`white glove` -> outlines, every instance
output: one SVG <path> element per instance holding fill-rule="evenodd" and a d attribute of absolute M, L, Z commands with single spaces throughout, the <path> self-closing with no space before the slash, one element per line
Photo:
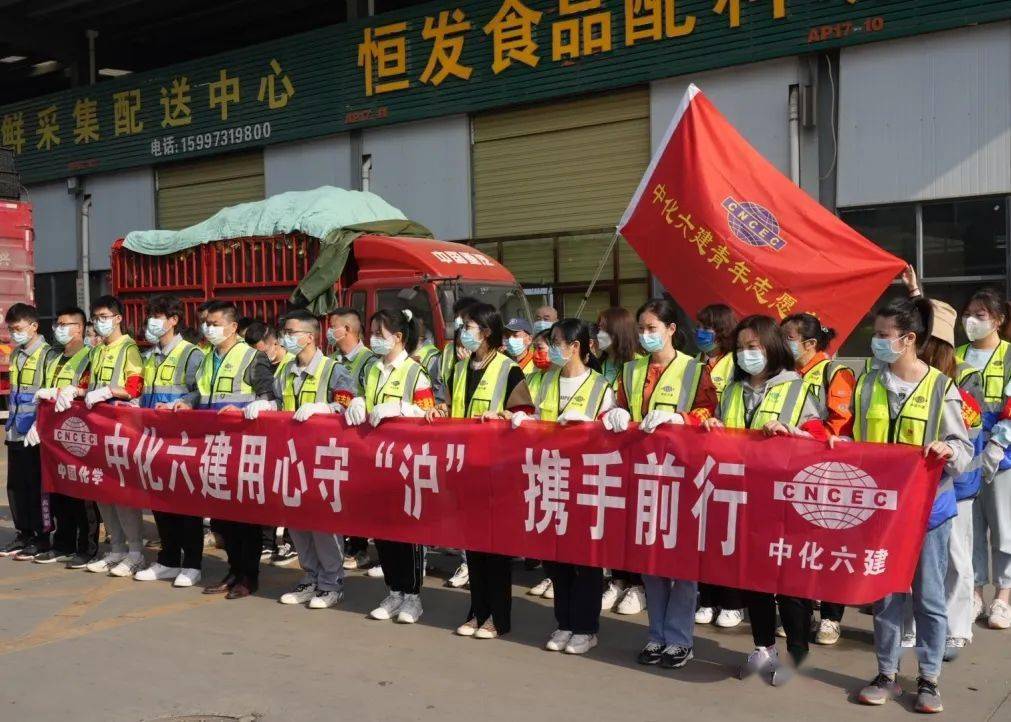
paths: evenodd
<path fill-rule="evenodd" d="M 992 483 L 999 469 L 999 465 L 1005 456 L 1005 449 L 995 442 L 991 440 L 986 446 L 982 453 L 982 476 L 984 481 L 988 483 Z"/>
<path fill-rule="evenodd" d="M 55 401 L 59 392 L 59 390 L 55 388 L 44 388 L 38 390 L 35 395 L 34 400 L 37 404 L 38 401 Z"/>
<path fill-rule="evenodd" d="M 614 408 L 607 412 L 603 418 L 603 426 L 608 430 L 617 433 L 626 431 L 629 427 L 631 416 L 627 410 L 620 408 Z"/>
<path fill-rule="evenodd" d="M 526 413 L 522 411 L 513 412 L 510 422 L 512 428 L 515 429 L 519 428 L 524 422 L 529 421 L 531 417 Z"/>
<path fill-rule="evenodd" d="M 55 410 L 60 413 L 67 411 L 72 406 L 72 402 L 78 397 L 78 389 L 73 386 L 66 386 L 59 390 L 56 399 Z"/>
<path fill-rule="evenodd" d="M 263 411 L 275 411 L 276 407 L 275 403 L 271 401 L 261 399 L 259 400 L 255 400 L 242 409 L 244 417 L 248 420 L 254 420 L 258 418 L 259 414 Z"/>
<path fill-rule="evenodd" d="M 85 397 L 85 404 L 88 409 L 92 408 L 97 404 L 105 402 L 113 398 L 113 391 L 111 387 L 106 386 L 87 393 Z"/>
<path fill-rule="evenodd" d="M 400 402 L 387 402 L 375 405 L 369 415 L 369 423 L 374 427 L 378 426 L 383 419 L 394 417 L 401 416 L 401 406 Z"/>
<path fill-rule="evenodd" d="M 580 423 L 591 422 L 594 420 L 580 412 L 566 410 L 560 414 L 557 419 L 557 423 L 564 425 L 568 423 Z"/>
<path fill-rule="evenodd" d="M 36 424 L 33 424 L 27 433 L 23 441 L 23 445 L 26 447 L 33 447 L 40 444 L 40 437 L 38 433 Z"/>
<path fill-rule="evenodd" d="M 294 420 L 298 422 L 303 422 L 315 415 L 331 414 L 332 410 L 329 404 L 325 403 L 306 403 L 294 412 Z"/>
<path fill-rule="evenodd" d="M 651 435 L 661 424 L 684 424 L 684 419 L 680 413 L 655 409 L 647 412 L 639 426 L 640 430 Z"/>
<path fill-rule="evenodd" d="M 358 426 L 365 422 L 367 417 L 365 400 L 361 397 L 356 397 L 351 402 L 344 415 L 346 423 L 350 426 Z"/>

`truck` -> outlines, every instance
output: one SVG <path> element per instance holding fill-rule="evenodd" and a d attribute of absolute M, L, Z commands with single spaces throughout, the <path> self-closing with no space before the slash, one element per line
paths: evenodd
<path fill-rule="evenodd" d="M 13 347 L 8 329 L 3 319 L 11 305 L 18 302 L 35 304 L 34 281 L 34 241 L 33 208 L 31 203 L 14 200 L 0 199 L 0 408 L 6 417 L 7 399 L 10 389 L 9 366 Z"/>
<path fill-rule="evenodd" d="M 176 293 L 183 301 L 186 325 L 196 327 L 198 305 L 209 299 L 234 301 L 241 316 L 272 322 L 292 308 L 305 305 L 291 299 L 301 281 L 312 271 L 321 251 L 321 239 L 297 231 L 269 236 L 246 236 L 215 240 L 165 255 L 151 255 L 128 248 L 122 237 L 114 243 L 111 255 L 111 291 L 124 302 L 126 326 L 135 332 L 144 327 L 146 299 L 157 292 Z M 472 296 L 496 306 L 506 319 L 516 317 L 531 318 L 524 293 L 511 273 L 496 260 L 469 246 L 433 239 L 364 232 L 353 239 L 345 265 L 333 287 L 335 304 L 355 308 L 366 321 L 378 309 L 407 308 L 420 320 L 435 343 L 441 345 L 453 336 L 453 304 L 461 297 Z M 319 312 L 325 329 L 325 313 Z"/>

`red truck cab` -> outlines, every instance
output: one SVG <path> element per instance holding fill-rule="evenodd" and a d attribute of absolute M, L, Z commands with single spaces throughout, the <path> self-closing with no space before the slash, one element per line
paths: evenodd
<path fill-rule="evenodd" d="M 34 242 L 33 209 L 30 203 L 0 199 L 0 395 L 7 396 L 10 390 L 9 365 L 13 347 L 8 329 L 3 319 L 11 305 L 19 302 L 35 305 L 34 288 Z M 6 409 L 6 399 L 1 407 Z"/>

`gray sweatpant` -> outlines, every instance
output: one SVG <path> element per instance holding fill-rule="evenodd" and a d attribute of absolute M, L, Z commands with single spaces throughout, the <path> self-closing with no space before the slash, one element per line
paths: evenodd
<path fill-rule="evenodd" d="M 979 494 L 974 501 L 973 512 L 973 564 L 976 586 L 981 587 L 991 583 L 1000 588 L 1011 588 L 1011 469 L 999 472 L 991 483 L 984 483 Z"/>
<path fill-rule="evenodd" d="M 97 504 L 103 520 L 111 540 L 111 553 L 124 553 L 143 554 L 142 530 L 142 509 L 119 505 Z"/>
<path fill-rule="evenodd" d="M 344 536 L 329 533 L 288 529 L 298 554 L 299 562 L 305 574 L 300 583 L 314 584 L 320 591 L 338 591 L 342 589 L 345 572 L 343 567 L 344 555 Z"/>

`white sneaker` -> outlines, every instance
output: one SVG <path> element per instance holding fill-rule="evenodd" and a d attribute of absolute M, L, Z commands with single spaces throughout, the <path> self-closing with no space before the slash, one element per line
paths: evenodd
<path fill-rule="evenodd" d="M 200 569 L 182 568 L 173 583 L 173 587 L 184 588 L 192 587 L 200 582 L 202 575 Z"/>
<path fill-rule="evenodd" d="M 476 633 L 477 629 L 476 620 L 475 618 L 471 618 L 457 628 L 455 632 L 458 636 L 467 637 L 473 637 Z"/>
<path fill-rule="evenodd" d="M 978 592 L 974 592 L 973 597 L 973 620 L 978 620 L 984 615 L 984 601 Z"/>
<path fill-rule="evenodd" d="M 646 600 L 644 587 L 640 585 L 635 585 L 628 589 L 619 603 L 616 610 L 618 614 L 625 615 L 634 615 L 642 613 L 646 608 Z"/>
<path fill-rule="evenodd" d="M 598 641 L 598 635 L 574 634 L 570 639 L 564 649 L 565 653 L 574 655 L 585 654 L 597 645 Z"/>
<path fill-rule="evenodd" d="M 150 581 L 170 579 L 174 579 L 180 572 L 180 568 L 173 568 L 162 565 L 156 562 L 145 569 L 139 571 L 134 575 L 134 579 L 138 581 Z"/>
<path fill-rule="evenodd" d="M 1005 630 L 1011 627 L 1011 606 L 1007 603 L 995 598 L 990 607 L 988 619 L 988 626 L 992 629 L 1001 630 Z"/>
<path fill-rule="evenodd" d="M 399 592 L 391 592 L 380 604 L 380 606 L 372 610 L 369 615 L 370 618 L 376 620 L 389 620 L 398 614 L 404 604 L 404 595 Z"/>
<path fill-rule="evenodd" d="M 555 597 L 555 592 L 552 581 L 548 578 L 548 584 L 542 596 L 543 599 L 553 600 Z"/>
<path fill-rule="evenodd" d="M 300 583 L 291 591 L 284 594 L 280 597 L 279 602 L 286 605 L 304 604 L 308 602 L 316 596 L 316 588 L 314 584 L 308 583 Z"/>
<path fill-rule="evenodd" d="M 110 552 L 103 557 L 89 563 L 86 567 L 87 571 L 95 573 L 107 573 L 115 566 L 127 556 L 123 553 L 112 553 Z"/>
<path fill-rule="evenodd" d="M 459 566 L 451 577 L 446 583 L 448 587 L 455 588 L 463 588 L 469 581 L 469 569 L 466 563 L 459 564 Z"/>
<path fill-rule="evenodd" d="M 384 574 L 381 565 L 377 564 L 367 569 L 366 576 L 374 578 L 384 578 Z"/>
<path fill-rule="evenodd" d="M 743 610 L 737 609 L 722 609 L 716 618 L 715 625 L 721 628 L 733 628 L 741 624 L 744 618 Z"/>
<path fill-rule="evenodd" d="M 367 552 L 361 552 L 357 554 L 345 556 L 343 562 L 343 568 L 346 570 L 350 570 L 365 569 L 368 565 L 370 560 Z"/>
<path fill-rule="evenodd" d="M 610 611 L 618 602 L 626 588 L 625 581 L 611 581 L 603 593 L 602 598 L 602 611 Z"/>
<path fill-rule="evenodd" d="M 916 645 L 916 637 L 915 633 L 904 633 L 901 639 L 901 644 L 900 642 L 902 648 L 914 648 Z"/>
<path fill-rule="evenodd" d="M 815 643 L 821 645 L 834 645 L 839 641 L 841 634 L 841 628 L 840 623 L 832 620 L 822 619 L 815 635 Z"/>
<path fill-rule="evenodd" d="M 546 578 L 527 591 L 527 594 L 533 596 L 542 597 L 548 588 L 552 584 L 550 578 Z"/>
<path fill-rule="evenodd" d="M 490 616 L 476 631 L 474 637 L 478 639 L 494 639 L 499 636 L 498 632 Z"/>
<path fill-rule="evenodd" d="M 396 622 L 402 624 L 413 624 L 420 620 L 423 613 L 423 607 L 420 599 L 420 595 L 414 594 L 404 595 L 403 603 L 396 618 Z"/>
<path fill-rule="evenodd" d="M 695 624 L 708 624 L 712 623 L 715 617 L 715 610 L 711 607 L 700 607 L 695 614 Z"/>
<path fill-rule="evenodd" d="M 142 554 L 127 554 L 121 561 L 109 570 L 109 575 L 122 578 L 131 577 L 135 575 L 146 564 Z"/>
<path fill-rule="evenodd" d="M 743 679 L 751 675 L 768 670 L 773 670 L 779 666 L 779 661 L 778 652 L 775 647 L 757 647 L 748 657 L 746 663 L 739 669 L 739 678 Z"/>
<path fill-rule="evenodd" d="M 565 650 L 573 636 L 572 632 L 560 630 L 553 632 L 545 646 L 548 651 L 560 652 Z"/>
<path fill-rule="evenodd" d="M 342 601 L 344 595 L 343 591 L 331 590 L 317 590 L 315 595 L 309 600 L 308 609 L 324 609 L 332 607 Z"/>

